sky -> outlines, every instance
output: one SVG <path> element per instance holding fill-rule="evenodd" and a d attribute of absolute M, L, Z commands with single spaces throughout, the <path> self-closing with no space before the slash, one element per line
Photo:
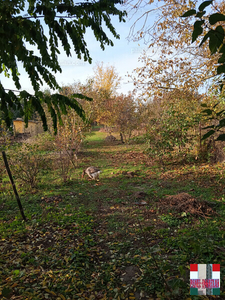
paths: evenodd
<path fill-rule="evenodd" d="M 87 78 L 94 75 L 93 69 L 97 62 L 103 62 L 104 66 L 114 66 L 120 77 L 122 77 L 121 84 L 118 90 L 119 93 L 124 93 L 126 94 L 134 89 L 133 83 L 128 83 L 127 73 L 131 74 L 136 67 L 140 67 L 140 62 L 137 61 L 143 50 L 147 47 L 144 43 L 144 41 L 134 42 L 127 39 L 132 25 L 138 17 L 143 14 L 144 10 L 140 9 L 138 13 L 131 18 L 131 14 L 129 14 L 126 23 L 122 22 L 119 22 L 118 18 L 114 17 L 112 19 L 112 23 L 120 37 L 119 41 L 112 36 L 109 31 L 108 37 L 113 40 L 114 46 L 106 46 L 104 51 L 100 48 L 100 44 L 95 39 L 95 37 L 92 32 L 88 29 L 86 36 L 87 47 L 92 58 L 92 65 L 82 60 L 77 59 L 76 54 L 72 52 L 72 57 L 67 57 L 63 50 L 62 50 L 60 55 L 58 56 L 60 65 L 62 69 L 62 73 L 57 73 L 55 77 L 60 86 L 72 84 L 77 81 L 84 83 Z M 19 65 L 20 81 L 22 88 L 32 93 L 33 91 L 29 78 L 22 68 L 21 69 L 22 64 Z M 3 74 L 1 74 L 0 79 L 3 85 L 7 89 L 16 89 L 11 79 L 5 78 Z M 42 87 L 43 91 L 47 86 L 47 84 Z M 63 48 L 60 47 L 59 50 Z"/>

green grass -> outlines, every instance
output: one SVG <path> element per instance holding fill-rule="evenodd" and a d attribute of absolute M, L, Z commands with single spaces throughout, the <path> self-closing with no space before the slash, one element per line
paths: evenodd
<path fill-rule="evenodd" d="M 106 138 L 107 134 L 108 133 L 96 131 L 92 131 L 92 132 L 86 134 L 87 139 L 86 140 L 86 145 L 87 145 L 93 142 L 101 144 L 103 143 L 104 138 Z"/>
<path fill-rule="evenodd" d="M 107 134 L 96 131 L 89 134 L 78 158 L 78 167 L 72 171 L 70 180 L 63 182 L 56 160 L 53 168 L 39 174 L 37 187 L 33 189 L 16 179 L 16 183 L 28 222 L 23 222 L 8 180 L 5 172 L 3 171 L 0 201 L 0 263 L 0 293 L 2 299 L 132 299 L 142 296 L 146 299 L 189 299 L 189 264 L 194 263 L 221 263 L 221 282 L 225 279 L 225 250 L 224 227 L 225 174 L 223 165 L 210 166 L 205 164 L 191 165 L 180 165 L 169 163 L 163 167 L 152 161 L 144 152 L 144 145 L 140 143 L 131 145 L 113 144 L 106 144 L 104 140 Z M 215 213 L 199 215 L 176 210 L 173 206 L 167 207 L 163 201 L 167 195 L 176 195 L 184 192 L 190 194 L 198 201 L 207 200 Z M 102 171 L 99 182 L 81 179 L 82 170 L 91 164 L 101 167 Z M 137 176 L 129 177 L 121 172 L 138 171 Z M 143 199 L 138 199 L 137 192 L 147 193 Z M 140 206 L 136 205 L 142 200 L 146 201 L 148 205 Z M 136 267 L 139 272 L 136 276 L 130 270 Z M 221 295 L 224 297 L 224 288 L 221 283 Z M 165 281 L 163 284 L 162 273 Z"/>

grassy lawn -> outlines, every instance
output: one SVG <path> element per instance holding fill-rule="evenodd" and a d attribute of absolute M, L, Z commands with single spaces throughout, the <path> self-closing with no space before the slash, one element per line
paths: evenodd
<path fill-rule="evenodd" d="M 0 187 L 0 299 L 7 299 L 165 299 L 214 299 L 220 296 L 190 296 L 189 269 L 190 264 L 221 264 L 221 281 L 220 298 L 225 300 L 225 290 L 223 285 L 225 277 L 225 222 L 225 172 L 223 164 L 210 165 L 197 163 L 187 164 L 176 164 L 169 161 L 162 167 L 155 162 L 144 151 L 144 144 L 107 144 L 104 140 L 106 133 L 93 131 L 88 136 L 80 152 L 76 169 L 72 170 L 71 179 L 64 183 L 61 177 L 59 165 L 57 161 L 54 168 L 45 168 L 39 174 L 37 187 L 31 188 L 17 180 L 16 184 L 28 222 L 22 221 L 17 204 L 5 172 L 2 172 L 2 181 Z M 92 165 L 99 167 L 102 171 L 99 182 L 81 178 L 82 169 Z M 52 152 L 45 151 L 46 156 L 52 157 Z"/>

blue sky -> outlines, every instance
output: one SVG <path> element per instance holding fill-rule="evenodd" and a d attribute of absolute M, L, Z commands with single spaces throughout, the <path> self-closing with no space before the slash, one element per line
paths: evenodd
<path fill-rule="evenodd" d="M 87 31 L 86 40 L 90 54 L 92 58 L 92 64 L 77 59 L 75 53 L 73 53 L 72 57 L 67 57 L 65 53 L 61 52 L 59 56 L 59 61 L 62 68 L 62 73 L 58 73 L 55 75 L 58 83 L 61 85 L 68 85 L 79 80 L 84 83 L 87 77 L 93 76 L 93 68 L 97 62 L 103 62 L 105 66 L 109 65 L 113 65 L 118 73 L 122 78 L 121 85 L 117 92 L 127 93 L 129 91 L 133 90 L 133 84 L 127 84 L 128 78 L 126 73 L 131 73 L 135 68 L 140 66 L 138 59 L 141 53 L 146 47 L 143 41 L 138 42 L 128 41 L 127 37 L 128 37 L 131 26 L 138 16 L 140 16 L 143 12 L 143 8 L 138 12 L 131 20 L 129 15 L 126 23 L 123 22 L 119 23 L 118 18 L 114 17 L 112 18 L 112 22 L 115 27 L 117 32 L 120 36 L 120 40 L 115 39 L 110 32 L 108 36 L 114 41 L 114 47 L 106 46 L 104 51 L 100 48 L 100 44 L 96 41 L 94 36 L 91 31 Z M 28 77 L 21 67 L 19 68 L 20 76 L 20 81 L 23 89 L 24 89 L 31 93 L 33 91 Z M 0 79 L 5 88 L 12 89 L 16 89 L 12 81 L 6 78 L 1 73 Z M 45 85 L 41 88 L 43 90 L 48 87 Z"/>

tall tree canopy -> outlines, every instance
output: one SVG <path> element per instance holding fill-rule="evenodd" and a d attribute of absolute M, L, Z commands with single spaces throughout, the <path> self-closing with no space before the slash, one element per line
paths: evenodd
<path fill-rule="evenodd" d="M 131 28 L 130 37 L 136 40 L 144 39 L 149 49 L 139 58 L 144 65 L 136 69 L 132 77 L 138 89 L 142 89 L 147 96 L 156 94 L 161 95 L 163 91 L 174 90 L 183 90 L 196 91 L 204 86 L 211 84 L 213 79 L 218 77 L 216 66 L 218 59 L 218 53 L 211 54 L 210 49 L 204 44 L 199 48 L 200 41 L 197 37 L 192 44 L 192 34 L 194 27 L 194 19 L 180 17 L 188 10 L 194 10 L 198 1 L 176 0 L 166 0 L 162 1 L 156 0 L 151 0 L 146 3 L 142 0 L 138 1 L 131 0 L 127 0 L 127 5 L 135 4 L 132 9 L 139 11 L 144 6 L 144 14 L 136 20 Z M 224 5 L 222 1 L 218 1 L 216 5 L 208 7 L 204 18 L 219 11 L 224 12 Z M 195 27 L 200 28 L 200 22 Z"/>
<path fill-rule="evenodd" d="M 189 17 L 193 16 L 197 19 L 194 24 L 192 35 L 192 42 L 195 42 L 200 36 L 204 36 L 203 37 L 199 46 L 202 47 L 208 40 L 208 47 L 212 56 L 217 53 L 218 62 L 214 65 L 217 69 L 217 75 L 223 74 L 220 82 L 221 88 L 223 88 L 225 76 L 225 15 L 225 2 L 219 3 L 215 1 L 211 0 L 209 1 L 204 1 L 200 6 L 199 4 L 198 10 L 192 9 L 184 13 L 181 17 Z M 206 13 L 206 9 L 210 9 L 208 8 L 212 6 L 215 12 L 208 14 Z"/>
<path fill-rule="evenodd" d="M 110 15 L 118 16 L 120 22 L 125 22 L 124 16 L 126 15 L 126 11 L 121 11 L 114 5 L 123 3 L 121 0 L 106 0 L 77 2 L 72 0 L 17 0 L 13 1 L 7 0 L 0 0 L 0 72 L 6 76 L 11 77 L 18 91 L 5 89 L 0 81 L 0 110 L 4 112 L 4 119 L 9 127 L 12 119 L 11 109 L 19 109 L 27 122 L 34 109 L 40 114 L 44 128 L 47 129 L 46 117 L 42 104 L 46 103 L 53 120 L 54 128 L 57 129 L 57 121 L 61 122 L 61 114 L 67 114 L 67 105 L 74 109 L 84 119 L 84 112 L 80 104 L 76 101 L 74 97 L 83 99 L 92 100 L 80 94 L 75 94 L 72 99 L 58 93 L 48 96 L 41 92 L 40 88 L 45 81 L 51 89 L 56 90 L 60 88 L 53 74 L 62 71 L 58 59 L 60 41 L 67 56 L 71 56 L 72 47 L 79 59 L 83 59 L 91 64 L 91 59 L 85 39 L 86 28 L 90 28 L 94 34 L 96 39 L 100 43 L 100 47 L 104 50 L 106 45 L 114 46 L 112 41 L 103 30 L 103 23 L 116 39 L 120 38 L 111 22 Z M 18 67 L 18 62 L 21 62 L 30 79 L 34 91 L 33 95 L 21 89 Z M 30 46 L 36 46 L 37 51 L 29 50 Z M 20 104 L 23 99 L 23 105 Z"/>
<path fill-rule="evenodd" d="M 138 12 L 142 5 L 145 9 L 142 16 L 137 19 L 131 29 L 130 37 L 137 40 L 144 38 L 150 50 L 145 52 L 140 59 L 144 65 L 135 70 L 134 75 L 131 76 L 138 91 L 142 91 L 144 97 L 154 99 L 154 95 L 160 100 L 167 91 L 172 91 L 195 94 L 196 90 L 202 92 L 204 87 L 210 88 L 214 91 L 218 89 L 218 81 L 221 88 L 224 87 L 225 73 L 225 5 L 224 1 L 216 0 L 207 0 L 200 4 L 197 0 L 190 1 L 186 0 L 151 0 L 146 3 L 142 0 L 138 1 L 132 0 L 127 0 L 126 3 Z M 225 110 L 217 110 L 219 106 L 212 107 L 210 101 L 204 104 L 205 108 L 203 112 L 208 116 L 209 120 L 213 123 L 208 126 L 209 131 L 203 136 L 206 138 L 214 134 L 219 134 L 217 140 L 225 140 L 225 133 L 220 134 L 220 130 L 225 128 Z M 149 22 L 151 14 L 154 18 Z M 205 99 L 202 96 L 201 102 Z M 156 52 L 156 57 L 152 56 Z M 206 97 L 207 101 L 211 98 Z"/>
<path fill-rule="evenodd" d="M 212 135 L 216 136 L 215 135 L 219 133 L 217 140 L 225 141 L 225 135 L 224 131 L 225 125 L 225 110 L 216 111 L 216 107 L 222 102 L 223 109 L 224 107 L 224 100 L 225 68 L 225 2 L 218 3 L 212 0 L 210 1 L 205 1 L 199 5 L 197 11 L 196 9 L 192 9 L 184 13 L 182 17 L 190 17 L 194 16 L 197 20 L 195 21 L 192 36 L 192 42 L 195 42 L 199 37 L 202 38 L 200 45 L 200 47 L 208 47 L 212 57 L 216 57 L 217 59 L 214 64 L 218 77 L 219 75 L 220 80 L 216 82 L 220 87 L 220 95 L 221 99 L 213 108 L 205 106 L 206 108 L 203 112 L 208 116 L 208 120 L 214 123 L 205 128 L 210 130 L 203 136 L 206 138 Z M 214 9 L 213 13 L 208 14 L 205 12 L 212 7 Z"/>

